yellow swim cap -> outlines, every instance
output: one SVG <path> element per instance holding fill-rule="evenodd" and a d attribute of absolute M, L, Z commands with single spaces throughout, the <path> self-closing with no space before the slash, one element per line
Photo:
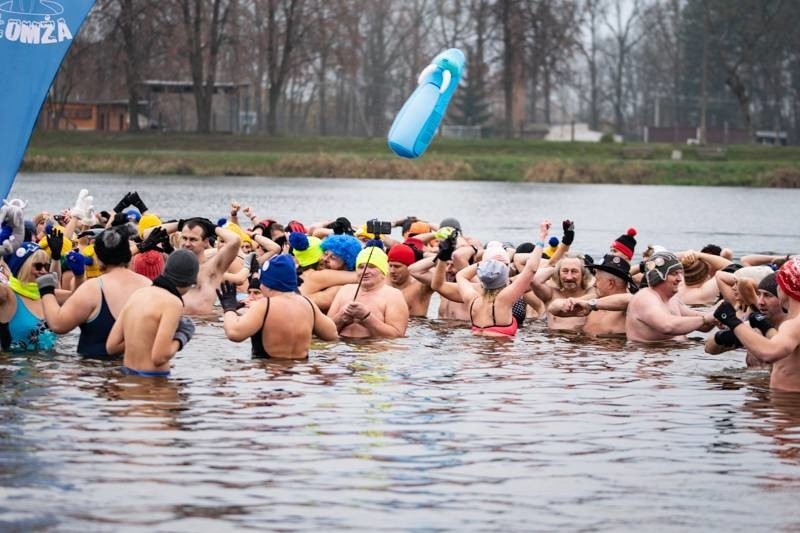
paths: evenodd
<path fill-rule="evenodd" d="M 383 250 L 377 247 L 367 247 L 359 253 L 356 259 L 356 268 L 357 268 L 365 264 L 369 264 L 379 269 L 384 275 L 388 275 L 389 265 L 388 256 Z"/>
<path fill-rule="evenodd" d="M 252 246 L 253 242 L 252 238 L 238 225 L 232 222 L 228 222 L 225 226 L 225 228 L 237 234 L 241 239 L 242 243 L 249 242 Z"/>
<path fill-rule="evenodd" d="M 292 252 L 301 267 L 309 266 L 318 262 L 322 258 L 323 252 L 321 246 L 321 240 L 316 237 L 303 234 L 296 232 L 291 232 L 289 238 L 290 243 L 292 246 Z"/>
<path fill-rule="evenodd" d="M 362 238 L 364 237 L 371 240 L 376 238 L 374 234 L 372 233 L 368 233 L 366 227 L 367 229 L 366 224 L 359 226 L 358 230 L 356 231 L 355 236 L 358 238 Z"/>
<path fill-rule="evenodd" d="M 67 235 L 64 235 L 62 247 L 62 257 L 68 253 L 72 250 L 73 246 L 72 242 Z M 42 239 L 38 242 L 39 246 L 49 254 L 50 252 L 49 246 L 46 237 Z M 65 229 L 62 225 L 54 225 L 53 228 L 58 230 L 64 233 Z"/>
<path fill-rule="evenodd" d="M 146 230 L 160 225 L 162 223 L 159 217 L 153 214 L 149 213 L 142 215 L 138 223 L 138 233 L 140 238 L 144 238 L 144 234 Z"/>
<path fill-rule="evenodd" d="M 83 255 L 92 259 L 92 264 L 86 265 L 85 270 L 85 277 L 88 279 L 99 277 L 101 274 L 100 268 L 96 254 L 93 244 L 89 244 L 82 249 L 81 252 Z"/>

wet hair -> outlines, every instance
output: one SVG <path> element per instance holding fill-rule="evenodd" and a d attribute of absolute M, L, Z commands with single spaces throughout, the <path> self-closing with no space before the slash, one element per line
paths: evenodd
<path fill-rule="evenodd" d="M 701 249 L 701 253 L 707 253 L 713 255 L 720 256 L 722 251 L 721 247 L 715 244 L 708 244 Z"/>

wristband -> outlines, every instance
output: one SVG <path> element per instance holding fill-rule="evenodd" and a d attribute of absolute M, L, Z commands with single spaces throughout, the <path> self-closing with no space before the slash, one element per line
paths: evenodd
<path fill-rule="evenodd" d="M 544 243 L 542 241 L 538 241 L 535 243 L 535 247 L 545 248 L 544 247 Z"/>

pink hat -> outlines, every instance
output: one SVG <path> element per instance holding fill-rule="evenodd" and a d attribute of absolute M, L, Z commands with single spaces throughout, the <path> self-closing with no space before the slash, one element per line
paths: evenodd
<path fill-rule="evenodd" d="M 483 260 L 495 260 L 507 265 L 509 264 L 509 257 L 501 242 L 495 241 L 490 241 L 485 248 L 483 255 Z"/>

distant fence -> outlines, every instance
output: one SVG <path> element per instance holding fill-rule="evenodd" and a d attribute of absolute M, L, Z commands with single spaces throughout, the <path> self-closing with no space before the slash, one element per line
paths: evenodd
<path fill-rule="evenodd" d="M 441 128 L 441 136 L 443 137 L 465 139 L 480 139 L 482 136 L 482 126 L 476 126 L 448 125 L 443 125 Z"/>

